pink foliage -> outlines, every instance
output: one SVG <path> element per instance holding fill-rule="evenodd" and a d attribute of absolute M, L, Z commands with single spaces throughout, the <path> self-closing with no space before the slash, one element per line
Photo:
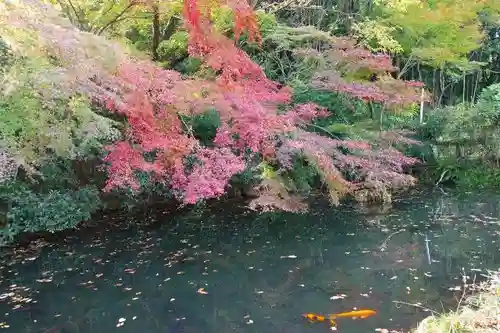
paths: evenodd
<path fill-rule="evenodd" d="M 421 96 L 417 88 L 422 85 L 414 81 L 405 81 L 385 78 L 383 81 L 371 82 L 363 80 L 353 82 L 346 80 L 335 70 L 328 70 L 317 74 L 311 83 L 318 89 L 335 91 L 347 94 L 355 98 L 367 101 L 371 101 L 383 104 L 389 107 L 406 106 L 420 102 Z"/>
<path fill-rule="evenodd" d="M 287 112 L 284 118 L 286 118 L 294 124 L 308 123 L 317 118 L 328 117 L 330 114 L 327 109 L 318 107 L 315 103 L 306 103 L 305 104 L 301 104 L 297 106 L 293 109 Z"/>
<path fill-rule="evenodd" d="M 108 109 L 123 115 L 129 120 L 125 139 L 109 148 L 109 154 L 104 161 L 108 163 L 109 178 L 105 190 L 121 187 L 129 187 L 135 190 L 140 189 L 135 177 L 135 171 L 148 171 L 159 181 L 168 183 L 180 199 L 189 204 L 223 195 L 231 178 L 246 169 L 247 163 L 244 157 L 247 149 L 269 160 L 279 161 L 282 167 L 289 168 L 294 154 L 301 153 L 317 166 L 324 181 L 332 184 L 340 183 L 350 188 L 352 184 L 344 180 L 340 168 L 356 168 L 366 179 L 374 173 L 401 172 L 404 166 L 415 162 L 392 149 L 376 153 L 368 142 L 335 140 L 302 130 L 303 126 L 316 118 L 329 116 L 328 111 L 312 103 L 298 105 L 284 113 L 279 109 L 279 105 L 288 104 L 291 100 L 291 90 L 267 78 L 262 69 L 230 40 L 214 30 L 210 22 L 210 8 L 215 2 L 207 0 L 184 0 L 184 14 L 186 27 L 190 35 L 189 54 L 203 58 L 205 65 L 215 70 L 218 74 L 215 80 L 185 79 L 175 71 L 161 69 L 149 62 L 127 60 L 121 67 L 118 74 L 122 95 L 105 102 Z M 183 122 L 180 116 L 192 116 L 203 112 L 213 107 L 218 113 L 221 121 L 214 140 L 215 147 L 205 147 L 195 138 L 189 125 Z M 234 10 L 236 21 L 235 34 L 237 38 L 246 28 L 252 40 L 260 41 L 256 19 L 246 0 L 219 0 L 218 4 L 227 4 Z M 393 70 L 388 57 L 380 56 L 375 57 L 365 50 L 354 50 L 339 46 L 337 55 L 348 56 L 351 61 L 345 64 L 352 66 L 358 61 L 362 66 L 377 65 L 379 69 Z M 364 98 L 389 100 L 394 99 L 371 87 L 344 86 L 340 83 L 332 88 Z M 266 184 L 267 192 L 262 195 L 285 197 L 284 189 L 271 181 Z M 154 162 L 147 162 L 144 157 L 146 152 L 154 155 Z M 349 154 L 342 153 L 341 148 L 350 150 Z M 293 209 L 282 201 L 281 206 Z M 294 198 L 295 206 L 300 206 Z"/>
<path fill-rule="evenodd" d="M 338 140 L 303 131 L 299 131 L 294 139 L 287 140 L 278 150 L 277 157 L 284 167 L 291 167 L 291 157 L 298 152 L 309 158 L 313 156 L 315 164 L 319 162 L 320 169 L 330 170 L 331 175 L 337 177 L 336 181 L 349 187 L 357 186 L 361 185 L 365 182 L 373 180 L 379 177 L 384 180 L 384 184 L 391 188 L 391 184 L 399 184 L 403 178 L 405 179 L 409 176 L 404 174 L 405 167 L 418 163 L 418 159 L 407 157 L 397 150 L 390 148 L 380 150 L 373 147 L 368 142 L 362 141 Z M 346 182 L 340 172 L 354 171 L 358 179 L 353 183 Z M 338 148 L 343 148 L 348 149 L 348 153 L 345 153 Z"/>
<path fill-rule="evenodd" d="M 391 73 L 399 71 L 392 63 L 391 56 L 384 54 L 375 54 L 366 49 L 359 47 L 355 41 L 343 37 L 335 39 L 324 52 L 327 62 L 326 69 L 318 72 L 313 78 L 312 83 L 316 88 L 344 93 L 361 100 L 379 103 L 391 108 L 405 107 L 415 103 L 420 103 L 421 99 L 420 89 L 425 85 L 418 81 L 406 81 L 393 78 Z"/>
<path fill-rule="evenodd" d="M 235 174 L 242 172 L 246 167 L 244 159 L 240 156 L 235 156 L 229 148 L 209 149 L 205 148 L 198 151 L 197 156 L 202 165 L 196 165 L 193 171 L 186 178 L 186 183 L 182 183 L 174 184 L 174 189 L 179 189 L 185 193 L 185 203 L 195 203 L 200 199 L 206 199 L 219 196 L 225 193 L 225 188 L 231 177 Z"/>
<path fill-rule="evenodd" d="M 139 190 L 139 185 L 135 177 L 134 173 L 136 170 L 153 171 L 158 171 L 157 166 L 151 163 L 147 163 L 139 151 L 131 147 L 128 142 L 123 141 L 115 144 L 111 147 L 108 147 L 112 152 L 103 160 L 110 163 L 108 168 L 109 176 L 104 190 L 107 191 L 116 187 L 129 187 L 135 190 Z"/>
<path fill-rule="evenodd" d="M 126 140 L 109 148 L 109 154 L 105 160 L 109 165 L 110 177 L 105 189 L 124 186 L 139 189 L 134 177 L 134 171 L 151 171 L 159 180 L 167 180 L 175 192 L 186 203 L 193 203 L 201 199 L 217 197 L 223 194 L 231 177 L 243 171 L 246 166 L 242 153 L 247 148 L 266 157 L 274 156 L 276 140 L 284 134 L 295 130 L 297 124 L 309 122 L 315 117 L 328 115 L 326 111 L 312 104 L 301 105 L 286 113 L 279 113 L 278 105 L 290 102 L 291 90 L 266 78 L 261 67 L 256 64 L 230 40 L 213 30 L 205 15 L 207 9 L 193 1 L 185 0 L 186 21 L 190 37 L 189 50 L 191 54 L 203 58 L 206 65 L 219 72 L 215 81 L 196 79 L 182 79 L 178 72 L 161 69 L 149 62 L 130 61 L 122 65 L 118 74 L 126 92 L 120 99 L 105 102 L 108 108 L 127 117 L 128 127 Z M 215 107 L 223 123 L 217 131 L 213 148 L 202 147 L 182 122 L 179 115 L 191 116 Z M 231 3 L 237 11 L 238 25 L 247 24 L 254 30 L 251 13 L 246 2 L 237 0 Z M 155 152 L 155 163 L 146 163 L 143 157 L 146 152 Z M 195 164 L 191 169 L 186 163 L 186 157 L 194 157 Z"/>

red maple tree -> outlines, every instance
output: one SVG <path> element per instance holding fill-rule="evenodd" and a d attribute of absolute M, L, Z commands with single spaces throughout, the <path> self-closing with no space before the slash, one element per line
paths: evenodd
<path fill-rule="evenodd" d="M 248 163 L 247 150 L 271 161 L 282 163 L 286 168 L 286 159 L 282 156 L 304 153 L 316 164 L 326 182 L 337 188 L 336 184 L 351 184 L 344 180 L 338 168 L 348 164 L 354 167 L 367 167 L 370 162 L 381 170 L 385 168 L 392 172 L 402 172 L 395 163 L 387 164 L 383 158 L 369 157 L 370 144 L 354 142 L 339 142 L 300 130 L 301 126 L 317 117 L 327 116 L 328 112 L 311 103 L 296 106 L 284 113 L 279 111 L 278 106 L 291 102 L 290 89 L 268 79 L 260 66 L 255 63 L 229 39 L 214 29 L 210 22 L 210 9 L 217 5 L 227 5 L 233 9 L 235 20 L 235 38 L 246 32 L 252 41 L 259 42 L 260 38 L 256 19 L 246 0 L 184 0 L 184 16 L 186 28 L 190 36 L 188 51 L 190 55 L 203 58 L 204 64 L 217 72 L 216 80 L 184 79 L 175 71 L 161 69 L 149 62 L 130 60 L 121 66 L 118 75 L 122 82 L 122 97 L 106 101 L 107 108 L 124 115 L 129 120 L 125 139 L 108 147 L 109 153 L 106 158 L 109 176 L 105 190 L 121 187 L 140 188 L 135 175 L 136 171 L 144 171 L 152 173 L 158 181 L 167 183 L 178 197 L 186 203 L 194 203 L 200 200 L 220 196 L 224 193 L 231 178 L 245 169 Z M 213 107 L 220 115 L 221 123 L 211 147 L 205 147 L 196 138 L 180 116 L 192 116 L 203 112 Z M 336 150 L 339 146 L 364 149 L 364 158 L 338 154 Z M 401 164 L 414 162 L 391 150 L 391 159 Z M 373 99 L 382 98 L 375 92 L 366 92 Z M 334 89 L 346 92 L 350 90 L 338 84 Z M 147 152 L 155 157 L 149 161 L 144 157 Z M 332 157 L 346 156 L 341 162 Z M 290 133 L 296 133 L 294 140 L 290 139 Z M 384 100 L 392 100 L 391 96 L 385 95 Z M 262 198 L 270 198 L 263 192 Z M 288 204 L 289 211 L 295 209 Z"/>
<path fill-rule="evenodd" d="M 292 131 L 296 124 L 326 113 L 312 104 L 302 105 L 284 114 L 278 113 L 278 105 L 290 102 L 291 90 L 266 78 L 261 67 L 256 64 L 228 38 L 214 30 L 209 21 L 210 9 L 214 2 L 186 0 L 184 10 L 186 28 L 190 35 L 189 51 L 192 56 L 200 57 L 218 74 L 215 81 L 196 79 L 182 79 L 180 74 L 174 71 L 161 69 L 149 62 L 129 61 L 121 66 L 118 75 L 122 80 L 126 93 L 118 100 L 107 100 L 107 107 L 126 116 L 129 126 L 125 140 L 108 147 L 109 153 L 105 159 L 108 164 L 109 176 L 105 190 L 121 187 L 140 188 L 134 173 L 139 170 L 153 173 L 159 181 L 167 182 L 178 196 L 186 203 L 194 203 L 199 200 L 223 195 L 231 177 L 245 169 L 244 150 L 248 148 L 254 153 L 261 153 L 265 156 L 273 154 L 276 141 L 280 135 Z M 203 147 L 182 123 L 179 115 L 193 116 L 205 111 L 211 107 L 216 109 L 222 121 L 214 141 L 215 147 Z M 236 22 L 235 35 L 241 34 L 246 27 L 252 40 L 258 41 L 259 37 L 255 17 L 247 2 L 238 0 L 225 3 L 233 8 Z M 154 161 L 147 162 L 143 154 L 154 152 Z M 194 157 L 195 162 L 188 167 L 187 157 Z"/>

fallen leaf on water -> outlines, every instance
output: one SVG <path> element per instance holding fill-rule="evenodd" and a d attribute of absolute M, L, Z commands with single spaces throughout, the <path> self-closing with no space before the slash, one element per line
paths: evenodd
<path fill-rule="evenodd" d="M 125 321 L 127 320 L 124 318 L 119 318 L 118 323 L 116 325 L 117 328 L 123 326 Z"/>
<path fill-rule="evenodd" d="M 204 288 L 199 288 L 197 291 L 197 293 L 205 295 L 209 293 L 207 291 L 206 292 Z"/>
<path fill-rule="evenodd" d="M 389 330 L 384 328 L 378 328 L 374 330 L 377 332 L 384 333 L 389 333 Z"/>
<path fill-rule="evenodd" d="M 35 281 L 42 283 L 47 283 L 52 282 L 52 278 L 48 278 L 46 279 L 38 279 Z"/>
<path fill-rule="evenodd" d="M 344 299 L 344 298 L 348 296 L 344 294 L 338 294 L 336 295 L 335 295 L 331 297 L 330 296 L 330 300 Z"/>

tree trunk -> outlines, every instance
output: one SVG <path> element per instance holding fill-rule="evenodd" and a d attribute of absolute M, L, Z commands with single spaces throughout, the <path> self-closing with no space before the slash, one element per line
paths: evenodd
<path fill-rule="evenodd" d="M 152 50 L 151 48 L 153 62 L 159 59 L 158 53 L 158 49 L 160 42 L 161 38 L 160 19 L 160 15 L 159 8 L 157 3 L 156 3 L 152 5 L 153 18 L 152 25 L 152 34 L 153 32 L 152 41 Z"/>

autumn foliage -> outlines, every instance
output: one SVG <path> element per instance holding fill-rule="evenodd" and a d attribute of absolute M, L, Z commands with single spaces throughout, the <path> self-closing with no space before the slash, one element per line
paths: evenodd
<path fill-rule="evenodd" d="M 252 61 L 234 42 L 215 30 L 210 23 L 210 9 L 225 4 L 233 9 L 235 20 L 235 39 L 246 32 L 250 39 L 258 43 L 260 39 L 256 19 L 246 0 L 213 1 L 209 0 L 184 0 L 184 15 L 186 29 L 190 34 L 189 51 L 190 55 L 202 58 L 205 65 L 216 71 L 216 80 L 186 79 L 174 71 L 161 69 L 148 62 L 129 60 L 120 67 L 119 75 L 124 93 L 106 101 L 107 108 L 126 116 L 129 125 L 125 139 L 111 146 L 105 161 L 108 165 L 109 177 L 105 190 L 119 187 L 140 188 L 135 176 L 136 170 L 152 173 L 158 181 L 168 184 L 177 196 L 186 203 L 194 203 L 199 200 L 218 197 L 224 194 L 231 178 L 245 170 L 255 155 L 284 169 L 290 167 L 288 160 L 298 154 L 302 154 L 318 168 L 324 182 L 328 185 L 331 197 L 337 196 L 354 187 L 352 182 L 344 179 L 341 170 L 345 167 L 365 170 L 358 182 L 371 177 L 378 169 L 386 182 L 401 172 L 404 165 L 414 163 L 395 150 L 387 150 L 380 154 L 373 152 L 371 145 L 365 142 L 337 141 L 300 129 L 315 118 L 328 116 L 328 112 L 313 104 L 290 106 L 291 90 L 267 78 L 261 67 Z M 218 112 L 221 122 L 212 146 L 205 147 L 195 138 L 189 125 L 185 124 L 180 116 L 194 116 L 211 108 Z M 360 98 L 391 103 L 399 103 L 415 101 L 407 96 L 398 97 L 372 87 L 359 88 L 330 80 L 328 88 L 350 93 Z M 261 186 L 261 197 L 271 201 L 269 193 L 281 193 L 277 200 L 283 200 L 283 192 Z M 353 49 L 358 59 L 367 59 L 367 50 Z M 338 150 L 342 146 L 362 153 L 357 155 L 342 153 Z M 390 69 L 390 59 L 385 58 L 380 63 Z M 289 105 L 287 112 L 281 112 L 280 105 Z M 145 159 L 146 154 L 154 157 Z M 289 211 L 295 209 L 287 205 Z M 355 64 L 357 59 L 349 62 Z"/>
<path fill-rule="evenodd" d="M 140 170 L 153 173 L 159 181 L 167 181 L 177 195 L 187 203 L 222 195 L 231 177 L 245 169 L 244 149 L 249 148 L 252 153 L 273 154 L 276 137 L 292 130 L 297 122 L 314 117 L 321 111 L 313 105 L 301 106 L 285 114 L 278 114 L 278 105 L 290 101 L 290 91 L 267 79 L 259 66 L 251 61 L 245 53 L 236 47 L 232 41 L 212 30 L 208 22 L 207 4 L 186 1 L 184 11 L 188 30 L 191 35 L 189 50 L 191 54 L 203 58 L 208 66 L 219 72 L 216 81 L 182 79 L 180 74 L 174 71 L 163 70 L 148 62 L 127 62 L 120 67 L 119 75 L 128 91 L 121 100 L 107 100 L 107 107 L 127 116 L 129 127 L 126 140 L 114 144 L 105 160 L 109 165 L 109 179 L 105 190 L 120 187 L 140 188 L 133 172 Z M 192 116 L 204 112 L 209 108 L 216 108 L 223 123 L 214 139 L 215 147 L 203 147 L 183 125 L 178 115 Z M 243 2 L 235 7 L 238 27 L 248 26 L 253 35 L 257 37 L 252 12 L 245 9 Z M 155 152 L 154 161 L 148 162 L 143 158 L 146 152 Z M 187 158 L 194 158 L 194 162 L 188 166 Z"/>
<path fill-rule="evenodd" d="M 318 72 L 313 79 L 312 84 L 319 89 L 338 91 L 368 102 L 379 103 L 390 109 L 407 107 L 415 103 L 420 103 L 421 97 L 417 88 L 422 88 L 424 83 L 417 81 L 407 81 L 394 78 L 391 74 L 397 74 L 398 68 L 393 65 L 391 57 L 386 54 L 375 54 L 366 49 L 358 47 L 355 42 L 344 37 L 337 39 L 322 52 L 327 60 L 326 69 Z"/>

